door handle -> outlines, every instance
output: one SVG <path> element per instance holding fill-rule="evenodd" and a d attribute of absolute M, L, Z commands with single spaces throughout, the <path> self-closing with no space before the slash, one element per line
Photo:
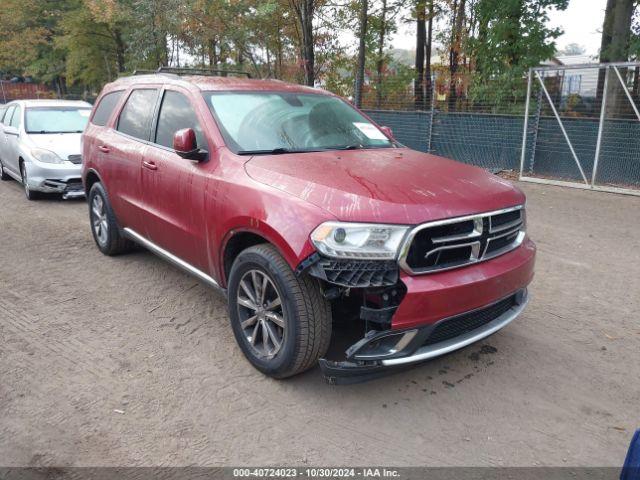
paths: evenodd
<path fill-rule="evenodd" d="M 150 170 L 157 170 L 158 167 L 157 166 L 155 162 L 148 160 L 144 160 L 142 163 L 143 167 L 144 167 Z"/>
<path fill-rule="evenodd" d="M 110 148 L 108 146 L 102 145 L 98 145 L 98 150 L 104 153 L 108 153 L 110 152 Z"/>

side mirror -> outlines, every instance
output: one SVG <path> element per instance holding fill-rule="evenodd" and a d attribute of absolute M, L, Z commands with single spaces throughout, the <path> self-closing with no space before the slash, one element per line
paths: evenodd
<path fill-rule="evenodd" d="M 12 135 L 17 136 L 19 135 L 19 131 L 16 127 L 10 126 L 5 126 L 4 129 L 4 133 L 8 135 Z"/>
<path fill-rule="evenodd" d="M 173 147 L 177 155 L 183 158 L 200 162 L 206 159 L 208 152 L 205 150 L 198 148 L 196 137 L 194 130 L 189 128 L 179 130 L 174 134 L 173 143 Z"/>
<path fill-rule="evenodd" d="M 381 126 L 380 129 L 385 135 L 391 139 L 395 139 L 391 128 L 387 126 Z"/>

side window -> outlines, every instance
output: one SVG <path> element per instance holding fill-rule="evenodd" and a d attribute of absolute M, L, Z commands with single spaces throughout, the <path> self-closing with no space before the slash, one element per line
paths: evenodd
<path fill-rule="evenodd" d="M 169 148 L 173 148 L 173 138 L 176 131 L 186 128 L 191 128 L 195 131 L 198 146 L 202 148 L 206 148 L 206 141 L 200 123 L 198 122 L 196 114 L 188 98 L 184 95 L 178 92 L 167 90 L 164 95 L 158 117 L 155 139 L 155 143 Z"/>
<path fill-rule="evenodd" d="M 124 106 L 120 114 L 118 121 L 117 130 L 121 132 L 143 140 L 148 140 L 149 136 L 149 130 L 157 95 L 157 90 L 153 89 L 137 89 L 132 92 Z"/>
<path fill-rule="evenodd" d="M 113 111 L 118 103 L 124 92 L 122 91 L 114 91 L 103 96 L 98 105 L 91 121 L 94 124 L 100 126 L 105 126 Z"/>
<path fill-rule="evenodd" d="M 7 108 L 7 109 L 2 120 L 2 123 L 7 126 L 10 125 L 11 120 L 13 112 L 16 106 L 12 105 Z"/>
<path fill-rule="evenodd" d="M 19 128 L 21 124 L 21 110 L 22 110 L 20 106 L 16 106 L 13 115 L 11 119 L 11 123 L 10 124 L 12 127 Z"/>
<path fill-rule="evenodd" d="M 2 123 L 5 112 L 7 108 L 3 105 L 4 106 L 0 106 L 0 123 Z"/>

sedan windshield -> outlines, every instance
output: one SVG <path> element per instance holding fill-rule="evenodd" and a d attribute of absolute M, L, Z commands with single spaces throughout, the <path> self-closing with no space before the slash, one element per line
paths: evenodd
<path fill-rule="evenodd" d="M 26 118 L 25 129 L 27 133 L 36 134 L 61 133 L 81 133 L 84 129 L 88 121 L 91 110 L 90 108 L 66 107 L 32 107 L 26 109 Z"/>
<path fill-rule="evenodd" d="M 274 92 L 204 92 L 205 99 L 219 125 L 228 147 L 238 154 L 282 153 L 367 148 L 387 148 L 395 145 L 376 126 L 345 102 L 335 97 L 318 94 L 305 94 Z"/>

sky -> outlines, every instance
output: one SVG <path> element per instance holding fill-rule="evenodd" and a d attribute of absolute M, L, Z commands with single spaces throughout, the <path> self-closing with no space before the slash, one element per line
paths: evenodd
<path fill-rule="evenodd" d="M 568 8 L 564 11 L 553 11 L 549 13 L 550 25 L 564 29 L 564 34 L 557 39 L 558 50 L 571 43 L 576 43 L 583 46 L 586 50 L 586 54 L 594 57 L 598 54 L 600 42 L 600 33 L 604 17 L 604 11 L 606 4 L 606 0 L 570 0 Z M 407 49 L 411 50 L 415 49 L 415 39 L 414 26 L 410 24 L 401 27 L 391 42 L 394 48 Z"/>

